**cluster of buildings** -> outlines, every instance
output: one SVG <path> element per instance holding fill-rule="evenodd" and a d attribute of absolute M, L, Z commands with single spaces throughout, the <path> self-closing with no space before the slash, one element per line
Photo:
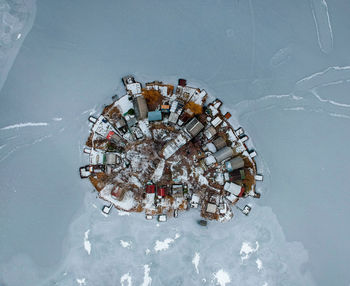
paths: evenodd
<path fill-rule="evenodd" d="M 147 83 L 143 86 L 131 76 L 127 76 L 122 79 L 127 93 L 121 97 L 113 97 L 114 102 L 106 107 L 98 118 L 90 116 L 89 120 L 92 124 L 91 132 L 83 152 L 89 155 L 89 164 L 80 168 L 80 177 L 89 179 L 99 193 L 100 197 L 111 204 L 103 207 L 103 211 L 109 213 L 112 205 L 124 211 L 145 212 L 147 220 L 158 216 L 158 221 L 166 221 L 169 216 L 178 217 L 178 211 L 199 207 L 203 218 L 224 221 L 232 218 L 234 205 L 246 215 L 251 209 L 250 205 L 238 206 L 246 196 L 259 197 L 255 190 L 256 181 L 262 181 L 262 175 L 257 175 L 254 157 L 258 154 L 253 150 L 249 150 L 245 144 L 248 138 L 241 127 L 234 129 L 229 122 L 231 115 L 228 111 L 224 115 L 221 110 L 222 103 L 218 98 L 207 104 L 208 95 L 206 91 L 188 86 L 186 80 L 179 79 L 177 87 L 157 81 Z"/>

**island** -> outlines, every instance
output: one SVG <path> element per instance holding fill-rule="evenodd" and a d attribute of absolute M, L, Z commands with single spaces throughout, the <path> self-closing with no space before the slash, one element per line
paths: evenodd
<path fill-rule="evenodd" d="M 231 113 L 222 114 L 221 108 L 223 103 L 218 98 L 207 103 L 209 96 L 204 89 L 188 86 L 186 79 L 179 79 L 177 86 L 157 81 L 141 84 L 132 76 L 124 76 L 122 80 L 126 90 L 125 96 L 112 96 L 113 102 L 105 107 L 99 117 L 90 116 L 89 120 L 92 124 L 90 135 L 85 143 L 84 152 L 89 156 L 89 164 L 80 168 L 80 177 L 89 179 L 101 199 L 109 203 L 103 207 L 103 212 L 108 214 L 113 206 L 121 211 L 132 212 L 144 212 L 146 219 L 150 220 L 157 216 L 158 221 L 166 221 L 171 217 L 177 217 L 179 212 L 199 207 L 201 216 L 206 220 L 229 221 L 233 216 L 234 207 L 247 215 L 251 211 L 251 205 L 243 203 L 246 197 L 260 198 L 260 194 L 256 190 L 256 181 L 263 181 L 263 176 L 258 174 L 255 161 L 256 151 L 248 148 L 245 143 L 248 139 L 242 127 L 233 127 L 230 123 Z"/>

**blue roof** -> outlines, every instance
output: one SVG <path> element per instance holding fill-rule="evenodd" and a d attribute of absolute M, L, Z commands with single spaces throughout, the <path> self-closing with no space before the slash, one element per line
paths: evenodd
<path fill-rule="evenodd" d="M 161 111 L 152 111 L 148 112 L 148 120 L 151 121 L 158 121 L 162 120 L 162 115 Z"/>

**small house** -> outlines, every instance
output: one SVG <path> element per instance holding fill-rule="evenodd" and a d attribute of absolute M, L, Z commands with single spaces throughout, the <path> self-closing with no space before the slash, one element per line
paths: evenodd
<path fill-rule="evenodd" d="M 210 139 L 217 133 L 215 128 L 212 126 L 211 126 L 205 130 L 204 133 L 204 135 L 208 138 L 206 139 Z"/>
<path fill-rule="evenodd" d="M 212 203 L 208 203 L 206 208 L 206 212 L 209 213 L 215 214 L 217 210 L 217 205 L 216 205 Z"/>
<path fill-rule="evenodd" d="M 232 157 L 233 156 L 233 152 L 232 148 L 228 147 L 224 147 L 215 153 L 213 155 L 218 163 L 219 163 Z"/>
<path fill-rule="evenodd" d="M 166 222 L 167 220 L 167 216 L 164 214 L 162 214 L 158 216 L 158 221 L 161 222 Z"/>
<path fill-rule="evenodd" d="M 172 185 L 172 196 L 175 198 L 179 198 L 183 197 L 183 185 L 181 184 L 176 184 Z"/>
<path fill-rule="evenodd" d="M 225 166 L 227 170 L 227 171 L 231 172 L 233 171 L 244 167 L 244 160 L 240 157 L 235 157 L 229 161 L 225 162 Z"/>
<path fill-rule="evenodd" d="M 243 196 L 245 191 L 244 187 L 241 186 L 232 182 L 226 182 L 224 186 L 224 190 L 236 196 L 237 197 L 241 197 Z"/>
<path fill-rule="evenodd" d="M 152 184 L 147 184 L 146 187 L 146 193 L 150 194 L 154 194 L 156 191 L 156 185 Z"/>
<path fill-rule="evenodd" d="M 188 122 L 185 126 L 186 131 L 187 131 L 192 138 L 196 136 L 204 127 L 204 126 L 195 116 L 193 119 Z"/>
<path fill-rule="evenodd" d="M 245 142 L 249 139 L 248 136 L 245 135 L 240 137 L 241 142 Z"/>
<path fill-rule="evenodd" d="M 133 104 L 135 112 L 136 117 L 138 120 L 142 120 L 146 118 L 148 114 L 148 109 L 147 104 L 145 99 L 141 94 L 133 99 Z"/>
<path fill-rule="evenodd" d="M 244 131 L 242 127 L 240 127 L 236 130 L 235 131 L 236 135 L 239 136 L 244 134 Z"/>
<path fill-rule="evenodd" d="M 120 129 L 126 126 L 126 122 L 124 118 L 121 118 L 117 120 L 116 122 L 116 126 L 119 130 Z"/>
<path fill-rule="evenodd" d="M 161 105 L 161 112 L 168 113 L 170 112 L 170 105 Z"/>
<path fill-rule="evenodd" d="M 161 111 L 152 111 L 148 112 L 148 120 L 149 122 L 160 121 L 162 120 L 162 115 Z"/>
<path fill-rule="evenodd" d="M 232 116 L 230 112 L 225 112 L 227 113 L 223 116 L 227 119 L 231 118 L 231 116 Z"/>
<path fill-rule="evenodd" d="M 153 218 L 153 216 L 151 215 L 147 215 L 145 216 L 146 220 L 152 220 Z"/>
<path fill-rule="evenodd" d="M 178 85 L 184 87 L 187 85 L 187 80 L 185 79 L 179 79 L 178 81 Z"/>
<path fill-rule="evenodd" d="M 211 124 L 215 127 L 219 126 L 222 122 L 222 119 L 218 116 L 214 118 L 211 122 Z"/>
<path fill-rule="evenodd" d="M 170 115 L 168 121 L 170 123 L 176 124 L 177 121 L 179 117 L 179 114 L 178 114 L 174 112 L 170 112 Z"/>
<path fill-rule="evenodd" d="M 159 188 L 158 187 L 157 194 L 158 198 L 162 198 L 166 196 L 166 188 L 167 187 L 163 186 Z"/>
<path fill-rule="evenodd" d="M 214 140 L 213 140 L 212 144 L 213 143 L 216 148 L 216 150 L 219 150 L 226 146 L 226 142 L 224 138 L 220 136 Z"/>
<path fill-rule="evenodd" d="M 263 175 L 258 174 L 257 173 L 254 177 L 256 181 L 263 181 Z"/>
<path fill-rule="evenodd" d="M 111 203 L 108 205 L 104 205 L 102 209 L 102 212 L 107 215 L 109 215 L 109 213 L 110 213 L 113 206 L 113 204 Z"/>
<path fill-rule="evenodd" d="M 193 208 L 198 208 L 199 203 L 200 199 L 200 198 L 197 194 L 193 194 L 190 202 L 190 206 Z"/>

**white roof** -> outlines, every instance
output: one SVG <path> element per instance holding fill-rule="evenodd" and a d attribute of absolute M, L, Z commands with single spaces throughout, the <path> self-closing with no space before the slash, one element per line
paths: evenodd
<path fill-rule="evenodd" d="M 174 112 L 171 112 L 169 118 L 169 120 L 168 121 L 172 123 L 176 123 L 178 119 L 179 116 L 180 115 Z"/>
<path fill-rule="evenodd" d="M 209 213 L 216 213 L 217 207 L 215 204 L 209 203 L 207 205 L 206 211 Z"/>
<path fill-rule="evenodd" d="M 200 198 L 197 194 L 193 194 L 191 199 L 191 203 L 199 203 Z"/>
<path fill-rule="evenodd" d="M 109 122 L 105 119 L 103 115 L 101 115 L 93 126 L 91 130 L 97 134 L 103 137 L 106 137 L 110 131 L 117 133 L 116 131 Z"/>
<path fill-rule="evenodd" d="M 205 158 L 205 163 L 208 167 L 209 166 L 213 164 L 216 163 L 216 160 L 214 156 L 211 155 Z"/>
<path fill-rule="evenodd" d="M 128 95 L 124 95 L 115 102 L 115 104 L 118 108 L 120 110 L 121 114 L 128 112 L 128 110 L 133 108 L 133 104 L 132 101 L 129 100 Z"/>
<path fill-rule="evenodd" d="M 141 84 L 137 82 L 133 83 L 130 83 L 126 85 L 126 89 L 130 91 L 131 91 L 131 92 L 133 95 L 138 94 L 142 93 L 141 92 Z"/>
<path fill-rule="evenodd" d="M 162 214 L 164 215 L 159 215 L 158 217 L 158 221 L 163 222 L 167 221 L 167 219 L 166 215 Z"/>
<path fill-rule="evenodd" d="M 216 127 L 221 124 L 222 120 L 221 121 L 220 117 L 217 116 L 216 118 L 212 120 L 211 124 L 215 127 Z"/>
<path fill-rule="evenodd" d="M 176 145 L 174 141 L 170 142 L 165 148 L 164 147 L 163 154 L 165 158 L 166 159 L 170 158 L 179 148 Z"/>
<path fill-rule="evenodd" d="M 225 190 L 236 196 L 238 196 L 240 193 L 242 188 L 241 186 L 236 184 L 232 182 L 226 182 L 224 186 L 224 190 Z"/>

